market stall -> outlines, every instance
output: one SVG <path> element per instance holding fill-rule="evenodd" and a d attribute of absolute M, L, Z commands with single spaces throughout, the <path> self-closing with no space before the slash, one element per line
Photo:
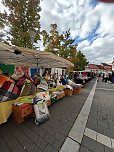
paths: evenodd
<path fill-rule="evenodd" d="M 0 43 L 0 63 L 9 64 L 9 63 L 13 65 L 20 66 L 37 67 L 37 68 L 41 67 L 45 68 L 60 67 L 67 67 L 72 66 L 74 65 L 70 62 L 60 57 L 59 57 L 52 53 L 48 52 L 47 52 L 36 50 L 25 48 L 18 47 L 14 46 L 10 46 L 5 44 L 1 42 Z M 8 118 L 12 111 L 12 103 L 15 101 L 8 101 L 4 102 L 0 102 L 0 124 L 6 122 Z"/>

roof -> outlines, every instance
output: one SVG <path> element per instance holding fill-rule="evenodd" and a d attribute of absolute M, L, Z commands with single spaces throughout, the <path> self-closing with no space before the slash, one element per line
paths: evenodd
<path fill-rule="evenodd" d="M 106 63 L 102 63 L 103 66 L 110 66 Z"/>
<path fill-rule="evenodd" d="M 96 65 L 100 70 L 104 70 L 104 69 L 103 65 Z"/>
<path fill-rule="evenodd" d="M 91 69 L 100 69 L 94 64 L 88 64 L 88 67 Z"/>
<path fill-rule="evenodd" d="M 74 66 L 74 64 L 69 61 L 54 54 L 50 52 L 47 52 L 33 49 L 25 48 L 14 46 L 10 46 L 4 43 L 0 42 L 0 63 L 9 64 L 9 63 L 11 64 L 23 66 L 36 67 L 50 68 L 55 67 L 65 67 Z"/>
<path fill-rule="evenodd" d="M 112 66 L 108 65 L 110 66 L 106 66 L 103 68 L 107 71 L 112 71 Z"/>

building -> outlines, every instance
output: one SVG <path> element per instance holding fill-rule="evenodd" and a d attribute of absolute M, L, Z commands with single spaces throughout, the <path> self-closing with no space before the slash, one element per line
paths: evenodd
<path fill-rule="evenodd" d="M 87 64 L 89 65 L 85 66 L 85 70 L 87 71 L 90 71 L 96 73 L 104 73 L 105 71 L 110 72 L 112 71 L 112 65 L 106 64 L 107 63 L 102 63 L 98 65 L 96 64 Z"/>
<path fill-rule="evenodd" d="M 85 70 L 89 72 L 92 72 L 97 73 L 99 69 L 95 64 L 87 64 L 89 65 L 85 66 Z"/>
<path fill-rule="evenodd" d="M 98 73 L 104 73 L 104 68 L 102 64 L 100 64 L 95 66 L 99 67 L 98 68 Z"/>
<path fill-rule="evenodd" d="M 104 73 L 105 71 L 110 72 L 112 71 L 112 65 L 106 64 L 107 63 L 102 63 L 104 69 Z"/>
<path fill-rule="evenodd" d="M 51 71 L 51 75 L 56 74 L 56 78 L 60 78 L 61 75 L 65 75 L 66 73 L 66 69 L 60 68 L 52 68 Z"/>

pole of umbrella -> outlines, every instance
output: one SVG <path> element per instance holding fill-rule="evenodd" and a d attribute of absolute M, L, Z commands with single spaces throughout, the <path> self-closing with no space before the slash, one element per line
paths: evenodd
<path fill-rule="evenodd" d="M 38 57 L 37 59 L 37 74 L 38 72 Z"/>

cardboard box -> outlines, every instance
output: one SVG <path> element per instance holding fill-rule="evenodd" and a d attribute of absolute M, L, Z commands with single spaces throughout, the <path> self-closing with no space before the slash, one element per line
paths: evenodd
<path fill-rule="evenodd" d="M 68 88 L 65 88 L 65 95 L 68 96 L 72 96 L 73 94 L 73 90 Z"/>
<path fill-rule="evenodd" d="M 81 87 L 80 87 L 76 89 L 74 89 L 73 93 L 76 94 L 80 94 L 81 92 Z"/>
<path fill-rule="evenodd" d="M 64 97 L 65 95 L 65 91 L 61 91 L 60 94 L 57 95 L 57 98 L 58 100 Z"/>
<path fill-rule="evenodd" d="M 29 105 L 24 107 L 23 108 L 16 105 L 13 105 L 13 109 L 12 107 L 13 113 L 13 117 L 15 122 L 19 124 L 23 122 L 25 117 L 28 117 L 29 116 L 34 112 L 33 107 L 31 104 L 27 104 Z"/>
<path fill-rule="evenodd" d="M 47 105 L 50 106 L 51 104 L 51 99 L 47 101 Z"/>

